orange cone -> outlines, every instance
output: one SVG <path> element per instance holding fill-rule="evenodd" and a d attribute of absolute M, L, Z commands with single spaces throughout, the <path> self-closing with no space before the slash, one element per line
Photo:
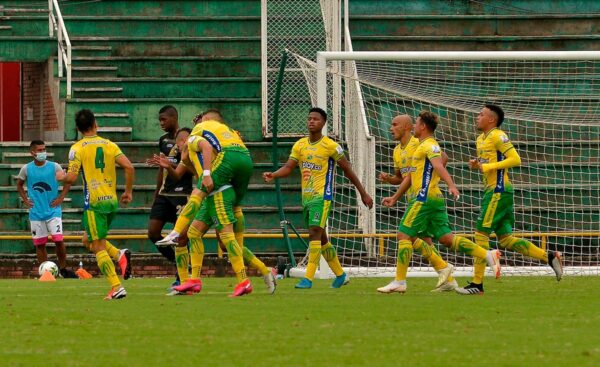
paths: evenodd
<path fill-rule="evenodd" d="M 84 269 L 82 268 L 80 268 L 75 272 L 79 279 L 91 279 L 93 276 L 88 272 Z"/>
<path fill-rule="evenodd" d="M 54 276 L 48 271 L 45 271 L 43 275 L 39 278 L 39 281 L 44 282 L 55 282 L 56 280 Z"/>

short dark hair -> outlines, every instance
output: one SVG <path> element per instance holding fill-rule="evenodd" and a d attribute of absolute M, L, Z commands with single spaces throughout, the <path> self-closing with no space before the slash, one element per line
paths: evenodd
<path fill-rule="evenodd" d="M 221 111 L 215 108 L 211 108 L 206 110 L 201 113 L 202 117 L 208 114 L 213 114 L 217 115 L 222 121 L 224 118 L 222 114 Z"/>
<path fill-rule="evenodd" d="M 178 115 L 177 109 L 174 106 L 170 105 L 165 105 L 159 110 L 159 114 L 165 113 L 169 115 L 173 115 L 177 117 Z"/>
<path fill-rule="evenodd" d="M 318 113 L 323 117 L 324 121 L 327 121 L 327 113 L 322 109 L 318 107 L 313 107 L 309 110 L 309 114 L 313 112 L 317 112 Z"/>
<path fill-rule="evenodd" d="M 497 122 L 496 126 L 499 127 L 502 123 L 504 120 L 504 112 L 502 108 L 494 104 L 485 104 L 485 107 L 495 113 L 497 117 Z"/>
<path fill-rule="evenodd" d="M 419 117 L 421 120 L 427 127 L 429 131 L 434 132 L 436 129 L 439 122 L 439 119 L 437 115 L 429 111 L 422 111 L 419 113 Z"/>
<path fill-rule="evenodd" d="M 82 133 L 89 131 L 93 126 L 95 121 L 95 117 L 92 111 L 88 109 L 82 109 L 76 113 L 75 118 L 77 129 Z"/>
<path fill-rule="evenodd" d="M 191 134 L 191 128 L 187 127 L 183 127 L 181 128 L 176 132 L 175 136 L 176 136 L 180 135 L 178 134 L 184 131 L 188 132 L 188 134 Z"/>
<path fill-rule="evenodd" d="M 45 145 L 45 142 L 41 140 L 32 140 L 30 144 L 30 149 L 36 147 L 34 146 Z"/>

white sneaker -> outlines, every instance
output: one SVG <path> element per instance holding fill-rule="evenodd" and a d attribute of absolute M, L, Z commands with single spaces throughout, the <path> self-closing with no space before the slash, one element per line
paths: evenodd
<path fill-rule="evenodd" d="M 177 245 L 178 243 L 179 235 L 177 232 L 171 231 L 167 236 L 160 240 L 154 244 L 158 247 L 163 247 Z"/>
<path fill-rule="evenodd" d="M 385 294 L 396 292 L 401 293 L 405 293 L 407 289 L 407 286 L 406 281 L 398 281 L 394 280 L 387 285 L 383 287 L 377 288 L 377 291 L 381 293 L 387 293 Z"/>
<path fill-rule="evenodd" d="M 442 285 L 430 291 L 433 292 L 439 292 L 437 293 L 453 291 L 458 288 L 458 284 L 454 278 L 452 281 L 443 283 Z"/>
<path fill-rule="evenodd" d="M 276 285 L 275 269 L 271 268 L 268 270 L 270 270 L 268 274 L 263 276 L 263 279 L 266 286 L 269 294 L 274 294 L 276 289 L 277 283 Z"/>
<path fill-rule="evenodd" d="M 563 273 L 563 264 L 562 259 L 561 252 L 557 251 L 548 251 L 548 263 L 551 267 L 555 273 L 557 281 L 560 281 L 562 277 Z"/>
<path fill-rule="evenodd" d="M 436 288 L 438 288 L 448 281 L 448 278 L 452 275 L 454 268 L 453 264 L 448 263 L 446 267 L 438 271 L 439 276 L 438 277 L 438 281 L 436 285 Z"/>
<path fill-rule="evenodd" d="M 501 267 L 500 262 L 501 252 L 498 250 L 490 250 L 487 254 L 486 258 L 488 265 L 491 269 L 496 279 L 500 278 L 501 271 Z"/>

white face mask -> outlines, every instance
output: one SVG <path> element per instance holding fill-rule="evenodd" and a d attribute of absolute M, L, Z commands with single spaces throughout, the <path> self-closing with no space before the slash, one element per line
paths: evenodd
<path fill-rule="evenodd" d="M 39 152 L 35 154 L 35 159 L 40 162 L 44 162 L 47 158 L 47 152 Z"/>

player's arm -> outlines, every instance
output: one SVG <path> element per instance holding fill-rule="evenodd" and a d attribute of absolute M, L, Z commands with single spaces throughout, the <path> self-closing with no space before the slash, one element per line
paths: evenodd
<path fill-rule="evenodd" d="M 124 154 L 120 154 L 115 158 L 115 162 L 124 170 L 125 178 L 125 190 L 121 197 L 121 203 L 126 205 L 132 201 L 132 190 L 134 178 L 134 168 L 132 164 L 128 158 Z"/>
<path fill-rule="evenodd" d="M 17 190 L 19 194 L 22 199 L 24 204 L 27 208 L 31 208 L 34 205 L 27 195 L 24 188 L 25 181 L 21 178 L 17 178 Z"/>
<path fill-rule="evenodd" d="M 459 200 L 460 193 L 455 184 L 451 176 L 448 172 L 443 163 L 443 160 L 441 156 L 436 156 L 438 157 L 429 158 L 434 170 L 447 185 L 449 193 L 453 196 L 455 200 Z"/>
<path fill-rule="evenodd" d="M 203 139 L 198 139 L 197 146 L 198 151 L 202 152 L 203 160 L 202 165 L 203 163 L 202 185 L 207 188 L 207 192 L 211 192 L 214 187 L 214 184 L 211 176 L 211 172 L 213 156 L 213 148 L 207 140 Z"/>
<path fill-rule="evenodd" d="M 507 169 L 519 166 L 521 163 L 521 159 L 519 155 L 515 149 L 512 148 L 502 154 L 506 157 L 502 161 L 493 163 L 487 163 L 481 164 L 481 170 L 485 173 L 491 171 L 489 170 L 494 170 Z"/>
<path fill-rule="evenodd" d="M 289 176 L 293 171 L 297 167 L 298 163 L 295 159 L 290 159 L 280 168 L 274 172 L 263 172 L 263 178 L 265 182 L 270 182 L 277 178 L 281 178 Z"/>
<path fill-rule="evenodd" d="M 345 175 L 352 183 L 360 193 L 363 204 L 369 208 L 373 208 L 373 200 L 364 188 L 362 184 L 352 169 L 350 164 L 348 160 L 343 155 L 337 162 L 339 166 L 343 171 Z"/>
<path fill-rule="evenodd" d="M 64 179 L 65 179 L 66 175 L 61 166 L 57 163 L 56 164 L 55 176 L 57 180 L 57 181 L 62 182 L 63 189 L 62 190 L 60 195 L 50 203 L 51 207 L 56 207 L 60 205 L 64 200 L 70 189 L 71 185 L 70 183 L 66 183 Z"/>
<path fill-rule="evenodd" d="M 404 178 L 401 183 L 396 192 L 393 196 L 382 199 L 382 205 L 386 206 L 387 207 L 391 207 L 396 204 L 397 201 L 407 192 L 410 187 L 412 182 L 411 175 L 409 174 L 404 177 Z"/>
<path fill-rule="evenodd" d="M 180 180 L 183 175 L 188 171 L 187 167 L 182 163 L 179 164 L 174 168 L 172 164 L 168 158 L 162 153 L 159 155 L 154 154 L 153 157 L 146 160 L 146 163 L 151 166 L 156 166 L 167 170 L 167 174 L 176 181 Z"/>
<path fill-rule="evenodd" d="M 387 173 L 380 173 L 379 177 L 378 177 L 380 181 L 388 183 L 393 185 L 397 185 L 402 183 L 403 179 L 401 171 L 399 169 L 395 169 L 395 171 L 394 175 L 391 175 Z"/>

